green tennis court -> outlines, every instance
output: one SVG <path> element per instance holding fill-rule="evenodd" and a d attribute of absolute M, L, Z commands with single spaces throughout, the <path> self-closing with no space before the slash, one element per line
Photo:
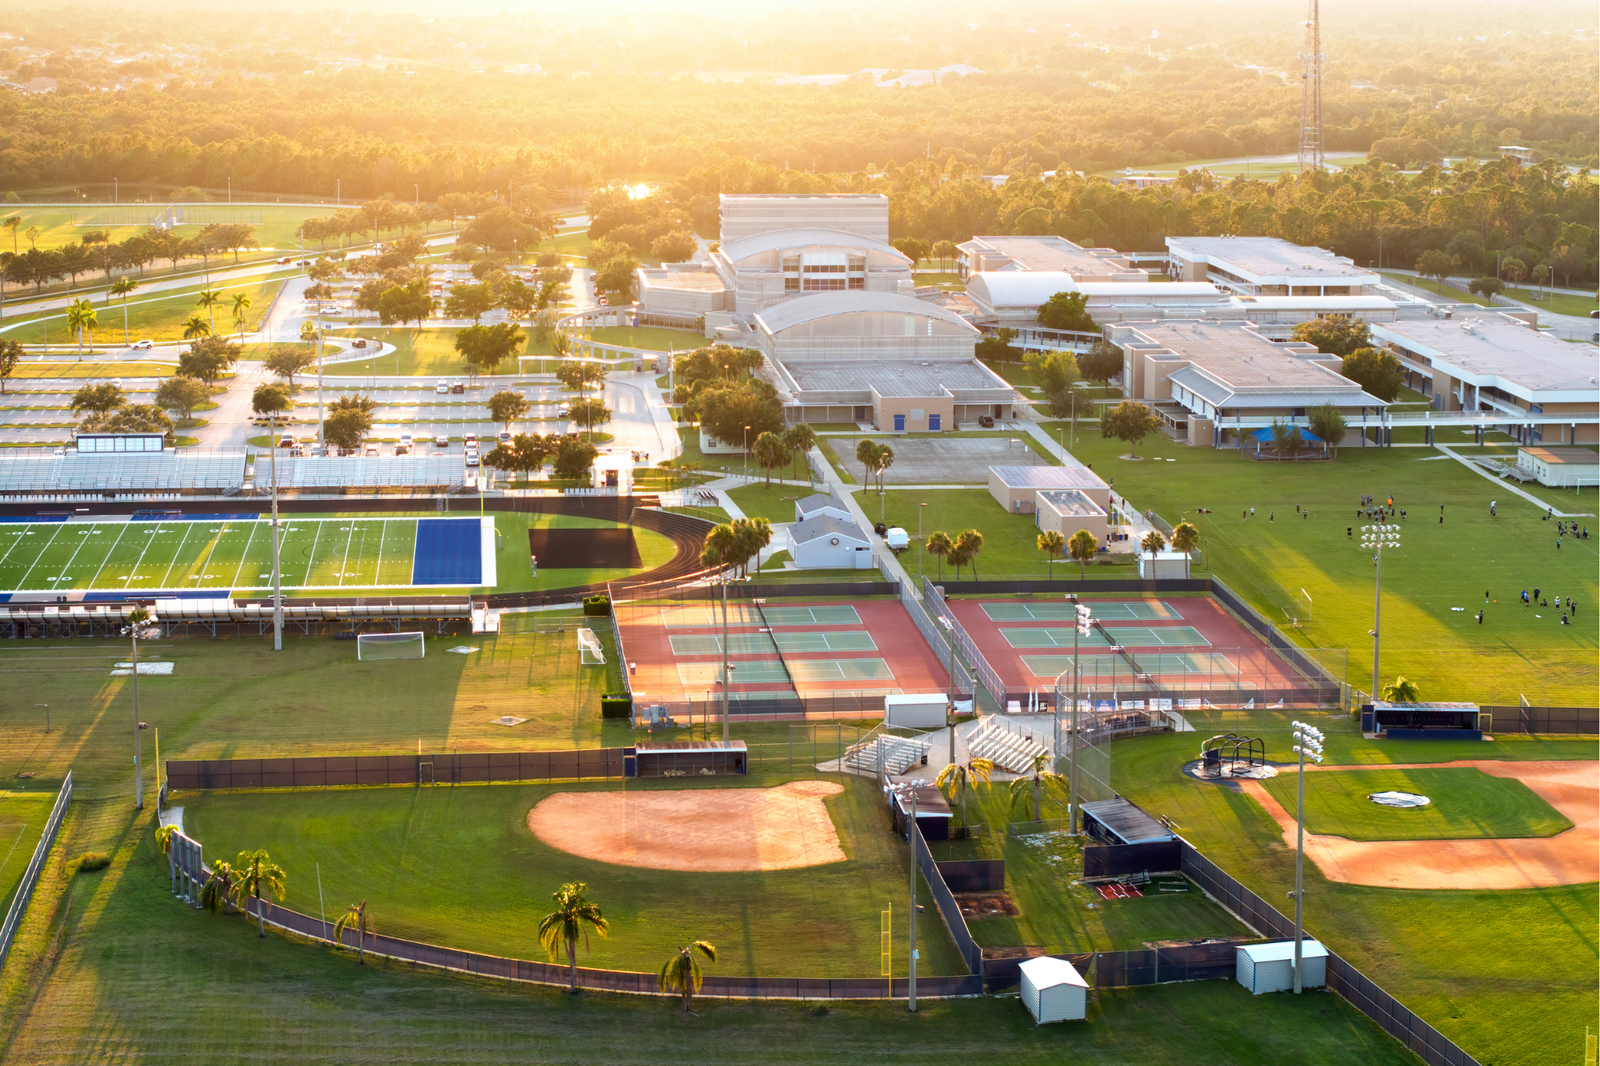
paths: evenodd
<path fill-rule="evenodd" d="M 729 603 L 727 610 L 728 626 L 761 626 L 861 625 L 861 620 L 854 607 L 846 605 L 798 606 L 769 607 L 764 609 L 765 619 L 755 605 L 746 603 Z M 719 604 L 700 607 L 679 607 L 661 608 L 661 621 L 663 626 L 671 628 L 721 626 L 722 610 Z"/>
<path fill-rule="evenodd" d="M 981 604 L 982 608 L 990 620 L 996 622 L 1051 621 L 1075 621 L 1077 606 L 1067 601 L 1031 603 L 1015 602 Z M 1182 616 L 1164 601 L 1137 601 L 1089 603 L 1094 618 L 1101 621 L 1148 621 L 1178 619 Z"/>
<path fill-rule="evenodd" d="M 1210 645 L 1209 641 L 1195 628 L 1186 626 L 1160 627 L 1135 627 L 1118 627 L 1110 632 L 1121 647 L 1145 647 Z M 1075 627 L 1061 628 L 1004 628 L 1000 631 L 1012 648 L 1033 648 L 1072 647 L 1075 639 Z M 1103 647 L 1110 643 L 1100 629 L 1093 629 L 1089 637 L 1080 638 L 1080 644 Z"/>
<path fill-rule="evenodd" d="M 894 675 L 886 661 L 880 658 L 853 658 L 849 659 L 809 659 L 787 660 L 788 671 L 780 659 L 756 660 L 742 660 L 734 664 L 732 685 L 784 683 L 790 680 L 791 673 L 795 682 L 870 681 L 893 681 Z M 716 683 L 721 678 L 721 664 L 716 662 L 677 663 L 678 675 L 686 687 L 703 687 Z"/>
<path fill-rule="evenodd" d="M 1240 671 L 1233 661 L 1220 652 L 1180 652 L 1176 653 L 1149 653 L 1136 656 L 1141 672 L 1155 677 L 1177 679 L 1193 679 L 1196 675 L 1221 682 L 1230 682 L 1238 677 Z M 1083 677 L 1100 676 L 1130 678 L 1135 671 L 1119 656 L 1097 655 L 1084 656 Z M 1053 677 L 1072 669 L 1074 659 L 1070 654 L 1021 656 L 1024 666 L 1037 677 Z"/>
<path fill-rule="evenodd" d="M 742 660 L 734 664 L 731 685 L 783 683 L 790 679 L 779 659 L 764 660 Z M 688 687 L 706 687 L 721 681 L 721 664 L 716 662 L 677 663 L 677 670 L 682 684 Z"/>
<path fill-rule="evenodd" d="M 869 633 L 860 630 L 827 632 L 809 631 L 769 634 L 738 633 L 728 635 L 728 650 L 730 655 L 751 655 L 771 652 L 775 649 L 784 654 L 814 653 L 830 651 L 877 651 L 877 646 Z M 668 640 L 675 656 L 718 655 L 722 654 L 722 642 L 719 634 L 673 634 Z"/>

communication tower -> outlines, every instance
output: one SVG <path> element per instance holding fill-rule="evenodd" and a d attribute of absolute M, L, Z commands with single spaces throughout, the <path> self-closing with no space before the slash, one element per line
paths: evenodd
<path fill-rule="evenodd" d="M 1319 0 L 1309 0 L 1308 18 L 1305 22 L 1305 40 L 1300 56 L 1302 63 L 1302 93 L 1298 167 L 1299 174 L 1324 168 L 1324 152 L 1322 122 L 1322 69 L 1323 57 L 1320 40 Z"/>

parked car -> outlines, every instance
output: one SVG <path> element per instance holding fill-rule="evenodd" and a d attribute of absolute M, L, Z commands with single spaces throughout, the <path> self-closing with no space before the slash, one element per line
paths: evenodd
<path fill-rule="evenodd" d="M 435 437 L 434 442 L 435 446 L 441 448 L 448 448 L 450 444 L 450 440 L 448 436 L 444 435 L 439 435 Z"/>
<path fill-rule="evenodd" d="M 400 444 L 401 444 L 409 448 L 413 443 L 414 439 L 412 434 L 408 433 L 402 433 L 399 438 Z"/>
<path fill-rule="evenodd" d="M 479 456 L 477 450 L 468 450 L 465 454 L 465 465 L 468 467 L 475 467 L 479 466 L 480 462 Z"/>
<path fill-rule="evenodd" d="M 394 453 L 397 456 L 401 456 L 409 454 L 411 450 L 411 445 L 403 443 L 396 445 Z"/>
<path fill-rule="evenodd" d="M 286 256 L 277 260 L 278 265 L 286 265 L 292 263 L 292 256 Z"/>
<path fill-rule="evenodd" d="M 460 382 L 453 382 L 450 388 L 451 394 L 459 395 L 464 394 L 465 388 L 464 384 Z"/>
<path fill-rule="evenodd" d="M 154 342 L 149 339 L 140 339 L 129 346 L 134 349 L 147 350 L 154 347 Z"/>
<path fill-rule="evenodd" d="M 292 434 L 285 433 L 280 436 L 278 447 L 285 449 L 289 449 L 293 447 L 295 443 Z"/>
<path fill-rule="evenodd" d="M 434 390 L 436 394 L 449 394 L 451 389 L 450 383 L 446 380 L 440 380 L 436 385 Z"/>
<path fill-rule="evenodd" d="M 500 443 L 510 443 L 513 438 L 509 430 L 501 430 L 497 436 L 497 441 Z"/>
<path fill-rule="evenodd" d="M 370 457 L 377 457 L 381 455 L 380 449 L 377 444 L 368 444 L 365 448 L 365 456 Z"/>

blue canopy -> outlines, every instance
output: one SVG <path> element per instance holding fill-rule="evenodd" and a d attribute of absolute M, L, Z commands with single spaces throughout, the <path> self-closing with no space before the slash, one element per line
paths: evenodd
<path fill-rule="evenodd" d="M 1273 432 L 1271 427 L 1262 427 L 1246 435 L 1260 442 L 1271 442 L 1273 438 Z M 1304 427 L 1298 426 L 1291 427 L 1297 429 L 1301 440 L 1319 443 L 1323 440 Z"/>

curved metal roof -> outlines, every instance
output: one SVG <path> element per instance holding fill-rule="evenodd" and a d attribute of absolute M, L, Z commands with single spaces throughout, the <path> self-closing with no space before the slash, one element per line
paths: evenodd
<path fill-rule="evenodd" d="M 762 252 L 817 246 L 865 249 L 896 256 L 909 266 L 910 260 L 889 244 L 846 231 L 827 229 L 785 229 L 765 232 L 736 240 L 723 245 L 721 251 L 730 261 L 735 262 Z"/>
<path fill-rule="evenodd" d="M 931 303 L 912 297 L 891 293 L 867 291 L 836 291 L 798 297 L 775 305 L 758 313 L 755 318 L 768 332 L 774 334 L 808 322 L 845 315 L 867 313 L 896 313 L 928 317 L 977 334 L 976 328 L 958 315 Z"/>

